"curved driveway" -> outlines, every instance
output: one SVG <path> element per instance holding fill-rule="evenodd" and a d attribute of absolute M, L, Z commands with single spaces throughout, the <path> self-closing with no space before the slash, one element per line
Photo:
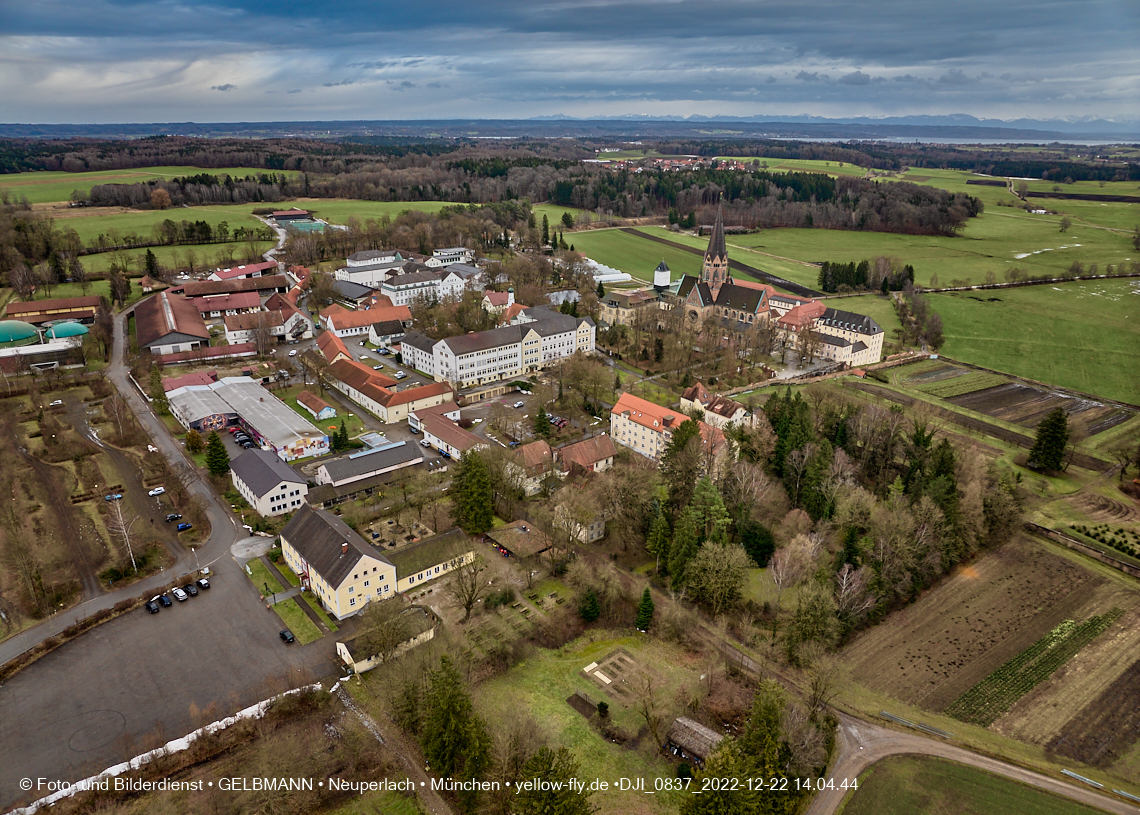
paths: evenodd
<path fill-rule="evenodd" d="M 827 776 L 838 784 L 845 779 L 854 779 L 879 760 L 895 755 L 916 754 L 949 760 L 997 775 L 1112 813 L 1135 815 L 1137 806 L 1082 787 L 941 741 L 883 727 L 840 713 L 837 737 L 837 758 Z M 836 789 L 818 793 L 805 815 L 830 815 L 835 812 L 846 794 L 846 790 Z"/>

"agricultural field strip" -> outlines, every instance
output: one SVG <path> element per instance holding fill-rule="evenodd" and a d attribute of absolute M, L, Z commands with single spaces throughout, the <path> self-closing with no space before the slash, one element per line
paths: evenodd
<path fill-rule="evenodd" d="M 962 721 L 987 727 L 1007 711 L 1023 696 L 1048 678 L 1084 647 L 1111 626 L 1124 612 L 1117 607 L 1104 614 L 1093 616 L 1081 624 L 1067 619 L 1013 659 L 1003 665 L 949 705 L 943 712 Z"/>
<path fill-rule="evenodd" d="M 917 386 L 917 389 L 929 395 L 944 399 L 990 388 L 1008 382 L 1006 378 L 998 374 L 962 371 L 962 373 L 946 380 Z"/>

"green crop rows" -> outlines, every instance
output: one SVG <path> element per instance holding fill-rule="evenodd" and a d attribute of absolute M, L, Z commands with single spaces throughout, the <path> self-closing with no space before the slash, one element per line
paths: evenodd
<path fill-rule="evenodd" d="M 1006 383 L 1007 379 L 999 375 L 990 373 L 974 372 L 947 380 L 917 387 L 922 392 L 940 398 L 946 399 L 959 396 L 997 386 Z"/>
<path fill-rule="evenodd" d="M 987 727 L 1007 711 L 1023 696 L 1050 676 L 1124 613 L 1119 609 L 1113 609 L 1104 615 L 1094 616 L 1080 624 L 1072 620 L 1062 622 L 1046 635 L 970 689 L 946 708 L 944 712 L 963 722 L 978 724 Z"/>

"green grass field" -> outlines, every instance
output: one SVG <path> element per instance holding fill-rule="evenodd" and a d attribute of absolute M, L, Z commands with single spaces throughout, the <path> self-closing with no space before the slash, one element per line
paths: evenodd
<path fill-rule="evenodd" d="M 283 587 L 269 571 L 267 567 L 257 558 L 253 558 L 247 562 L 247 575 L 259 592 L 264 592 L 268 591 L 269 595 L 282 592 L 284 591 Z"/>
<path fill-rule="evenodd" d="M 699 275 L 702 257 L 612 229 L 575 232 L 566 236 L 567 244 L 573 243 L 577 251 L 598 262 L 627 273 L 640 280 L 651 281 L 654 268 L 664 259 L 676 279 L 685 274 Z"/>
<path fill-rule="evenodd" d="M 42 288 L 37 291 L 32 299 L 38 300 L 88 296 L 109 296 L 110 283 L 105 280 L 93 280 L 89 285 L 85 293 L 79 283 L 69 283 L 53 285 L 49 292 Z M 126 305 L 130 305 L 140 299 L 143 295 L 136 278 L 131 280 L 131 291 L 127 299 Z M 179 425 L 179 431 L 183 430 Z"/>
<path fill-rule="evenodd" d="M 661 689 L 660 698 L 669 700 L 666 723 L 681 712 L 673 712 L 673 700 L 688 691 L 698 681 L 692 670 L 684 666 L 681 653 L 657 641 L 636 637 L 620 637 L 589 643 L 580 639 L 557 651 L 539 650 L 517 667 L 480 685 L 474 700 L 480 712 L 493 722 L 515 710 L 526 710 L 557 745 L 569 748 L 580 763 L 579 778 L 654 778 L 674 775 L 673 767 L 662 758 L 652 758 L 646 745 L 633 749 L 608 742 L 565 700 L 577 690 L 583 690 L 596 700 L 606 699 L 610 706 L 610 715 L 617 727 L 633 734 L 645 725 L 632 708 L 607 695 L 581 671 L 588 663 L 601 660 L 616 648 L 625 648 L 639 663 L 647 665 L 656 675 Z M 659 793 L 651 796 L 632 792 L 642 809 L 652 808 L 659 812 L 676 812 L 680 793 Z M 630 792 L 599 792 L 592 800 L 602 813 L 630 811 Z"/>
<path fill-rule="evenodd" d="M 172 208 L 165 210 L 145 210 L 111 214 L 90 214 L 99 210 L 65 210 L 62 216 L 55 217 L 55 227 L 60 230 L 73 229 L 85 244 L 90 244 L 99 234 L 108 235 L 112 229 L 122 234 L 134 233 L 146 237 L 155 236 L 155 228 L 168 218 L 176 223 L 204 221 L 216 228 L 219 223 L 226 222 L 231 233 L 238 228 L 256 229 L 266 227 L 263 223 L 251 215 L 247 206 L 205 206 L 201 207 Z"/>
<path fill-rule="evenodd" d="M 298 175 L 298 171 L 276 171 L 254 168 L 207 169 L 195 167 L 164 166 L 133 169 L 98 171 L 77 173 L 44 171 L 18 173 L 0 176 L 0 189 L 6 189 L 15 198 L 26 197 L 31 204 L 69 201 L 71 194 L 76 188 L 88 192 L 93 185 L 106 184 L 134 184 L 157 178 L 167 179 L 205 173 L 217 175 L 228 174 L 236 178 L 275 172 L 292 176 Z"/>
<path fill-rule="evenodd" d="M 186 268 L 187 252 L 194 252 L 197 270 L 244 263 L 246 243 L 224 243 L 180 246 L 162 246 L 150 248 L 160 264 L 175 269 Z M 80 257 L 85 269 L 89 275 L 105 274 L 118 255 L 127 260 L 129 275 L 140 275 L 144 274 L 146 249 L 125 250 L 115 253 L 102 253 Z M 258 253 L 263 253 L 275 245 L 274 241 L 259 241 L 255 243 Z M 232 261 L 227 253 L 233 249 Z"/>
<path fill-rule="evenodd" d="M 539 204 L 532 207 L 535 214 L 537 226 L 541 227 L 542 216 L 547 215 L 551 231 L 560 231 L 565 228 L 561 220 L 564 214 L 568 213 L 575 218 L 576 223 L 581 220 L 586 211 L 579 209 L 552 204 Z M 565 236 L 568 244 L 573 241 L 569 234 Z"/>
<path fill-rule="evenodd" d="M 1134 404 L 1140 403 L 1140 378 L 1137 374 L 1138 344 L 1140 340 L 1140 283 L 1132 280 L 1084 281 L 1055 286 L 1046 285 L 978 293 L 982 303 L 965 293 L 930 294 L 929 304 L 943 319 L 946 340 L 941 350 L 948 357 Z M 985 302 L 995 296 L 1000 302 Z"/>
<path fill-rule="evenodd" d="M 1021 815 L 1098 815 L 1101 811 L 988 773 L 948 761 L 915 756 L 898 756 L 885 759 L 875 764 L 859 778 L 859 788 L 847 798 L 840 812 L 844 815 L 994 815 L 1001 812 Z"/>
<path fill-rule="evenodd" d="M 285 625 L 294 635 L 299 643 L 303 645 L 321 638 L 323 636 L 320 630 L 298 604 L 297 598 L 290 598 L 274 605 L 273 608 Z"/>
<path fill-rule="evenodd" d="M 317 217 L 333 223 L 344 223 L 350 218 L 355 218 L 363 222 L 370 219 L 380 219 L 384 214 L 394 219 L 402 212 L 409 210 L 434 213 L 447 206 L 455 206 L 451 202 L 428 201 L 406 202 L 390 202 L 337 199 L 307 199 L 288 203 L 310 211 Z"/>

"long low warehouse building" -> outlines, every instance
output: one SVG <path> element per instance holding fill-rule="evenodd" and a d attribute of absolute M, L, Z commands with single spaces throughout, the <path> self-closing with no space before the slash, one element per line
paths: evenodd
<path fill-rule="evenodd" d="M 313 425 L 255 381 L 247 377 L 226 377 L 215 383 L 185 386 L 168 392 L 167 397 L 172 415 L 185 427 L 204 432 L 219 430 L 236 423 L 243 427 L 262 448 L 273 452 L 285 461 L 311 456 L 319 456 L 329 453 L 329 439 L 326 433 Z"/>
<path fill-rule="evenodd" d="M 317 470 L 316 481 L 318 485 L 330 485 L 338 487 L 372 477 L 386 474 L 402 468 L 412 466 L 423 462 L 423 455 L 418 445 L 401 441 L 388 444 L 323 463 Z"/>

